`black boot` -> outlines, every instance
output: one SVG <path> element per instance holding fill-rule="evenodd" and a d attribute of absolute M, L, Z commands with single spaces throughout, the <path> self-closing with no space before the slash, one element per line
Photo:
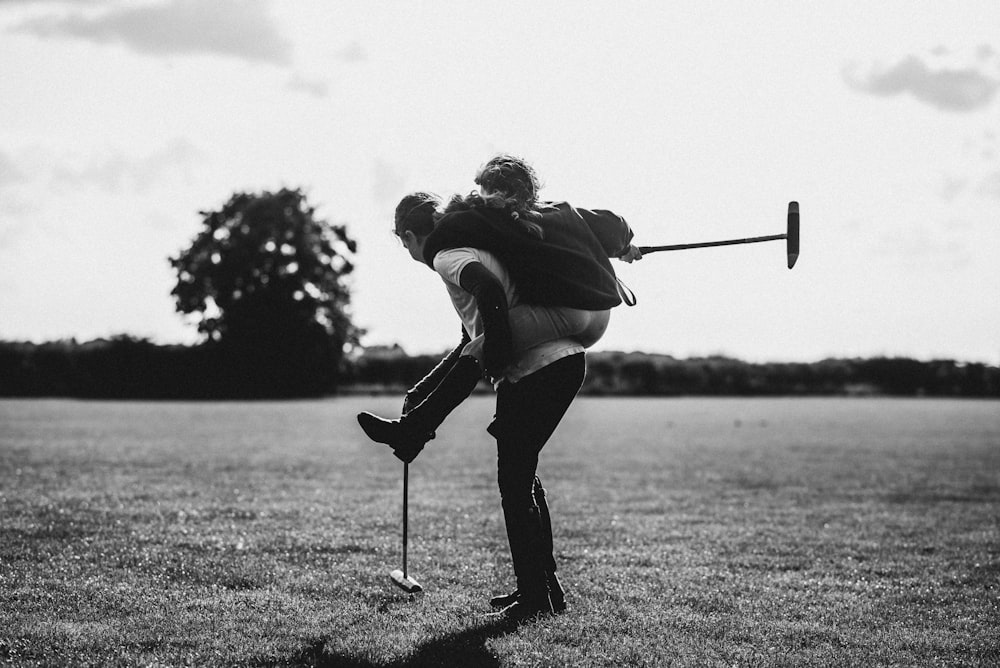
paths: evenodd
<path fill-rule="evenodd" d="M 546 572 L 546 580 L 549 598 L 553 612 L 559 613 L 563 612 L 568 608 L 565 599 L 565 594 L 554 572 Z M 515 590 L 507 594 L 492 597 L 489 602 L 490 606 L 496 609 L 506 608 L 516 602 L 519 596 L 519 590 Z"/>
<path fill-rule="evenodd" d="M 546 583 L 551 604 L 553 611 L 558 613 L 566 610 L 565 594 L 556 575 L 551 520 L 547 503 L 545 491 L 537 475 L 533 480 L 532 495 L 538 510 L 538 521 L 541 531 L 541 557 L 544 564 Z M 517 602 L 520 590 L 516 589 L 508 594 L 495 596 L 490 599 L 490 605 L 494 608 L 505 608 Z"/>
<path fill-rule="evenodd" d="M 551 520 L 546 498 L 546 493 L 539 478 L 536 476 L 533 483 L 533 497 L 539 510 L 539 517 L 542 533 L 542 549 L 545 566 L 547 584 L 552 607 L 555 612 L 562 612 L 566 610 L 565 595 L 556 575 L 557 568 L 554 556 L 554 547 Z"/>
<path fill-rule="evenodd" d="M 518 587 L 513 597 L 513 601 L 496 615 L 512 621 L 520 621 L 541 614 L 548 614 L 554 611 L 550 600 L 543 558 L 542 546 L 544 541 L 537 507 L 518 509 L 504 507 L 504 514 L 513 565 Z"/>
<path fill-rule="evenodd" d="M 490 599 L 489 603 L 492 608 L 499 609 L 505 608 L 514 603 L 518 598 L 520 592 L 516 589 L 509 593 L 495 596 Z"/>
<path fill-rule="evenodd" d="M 538 519 L 541 530 L 541 554 L 545 568 L 546 583 L 553 612 L 562 612 L 566 610 L 565 594 L 556 575 L 551 520 L 547 503 L 545 491 L 537 475 L 533 482 L 532 495 L 538 510 Z M 508 594 L 495 596 L 490 599 L 490 605 L 494 608 L 505 608 L 517 601 L 520 591 L 516 589 Z"/>
<path fill-rule="evenodd" d="M 415 443 L 426 443 L 437 428 L 451 412 L 470 395 L 482 376 L 482 372 L 478 362 L 471 356 L 461 356 L 441 382 L 420 404 L 398 419 L 388 420 L 367 412 L 360 413 L 357 417 L 359 424 L 371 440 L 389 445 L 395 448 L 401 446 L 411 446 Z"/>
<path fill-rule="evenodd" d="M 545 564 L 546 571 L 554 574 L 557 569 L 554 557 L 554 548 L 551 519 L 547 503 L 546 492 L 538 476 L 535 476 L 532 488 L 532 496 L 539 511 L 539 520 L 541 528 L 543 557 Z"/>
<path fill-rule="evenodd" d="M 491 615 L 505 620 L 511 622 L 521 622 L 541 616 L 554 613 L 546 598 L 537 600 L 524 598 L 518 598 L 513 604 Z"/>

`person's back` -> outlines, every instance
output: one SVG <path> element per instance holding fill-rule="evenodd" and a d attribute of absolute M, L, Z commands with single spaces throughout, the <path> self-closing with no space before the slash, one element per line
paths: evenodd
<path fill-rule="evenodd" d="M 585 239 L 586 246 L 599 261 L 623 255 L 628 249 L 634 234 L 625 219 L 610 211 L 598 209 L 593 210 L 575 207 L 564 201 L 540 203 L 534 211 L 537 216 L 536 220 L 545 235 L 558 234 L 558 243 L 573 245 Z M 595 247 L 591 238 L 598 243 Z M 610 269 L 610 261 L 605 264 Z"/>
<path fill-rule="evenodd" d="M 562 306 L 587 310 L 605 310 L 621 304 L 616 277 L 608 259 L 608 253 L 583 216 L 566 203 L 545 207 L 539 217 L 544 237 L 533 237 L 512 222 L 509 212 L 491 207 L 474 207 L 445 214 L 428 237 L 424 252 L 425 261 L 432 266 L 434 256 L 443 250 L 462 247 L 480 248 L 494 253 L 509 270 L 526 303 L 542 306 Z"/>

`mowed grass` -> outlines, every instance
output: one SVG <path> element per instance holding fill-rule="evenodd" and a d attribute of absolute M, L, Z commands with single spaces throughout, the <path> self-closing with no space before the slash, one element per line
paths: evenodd
<path fill-rule="evenodd" d="M 353 418 L 360 409 L 396 414 L 398 399 L 357 397 L 318 401 L 247 403 L 0 401 L 0 662 L 14 665 L 489 666 L 997 666 L 1000 654 L 1000 404 L 971 401 L 807 399 L 580 399 L 543 453 L 541 469 L 554 517 L 557 553 L 570 611 L 517 627 L 490 620 L 486 598 L 513 586 L 496 485 L 494 443 L 484 430 L 493 412 L 490 397 L 476 397 L 458 410 L 410 470 L 410 571 L 427 589 L 414 597 L 392 587 L 387 572 L 400 566 L 402 466 L 385 447 L 366 443 Z"/>

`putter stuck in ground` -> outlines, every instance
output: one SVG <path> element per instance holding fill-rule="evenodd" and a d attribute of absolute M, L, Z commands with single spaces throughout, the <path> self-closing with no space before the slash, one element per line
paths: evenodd
<path fill-rule="evenodd" d="M 652 252 L 682 250 L 697 248 L 754 243 L 784 239 L 786 240 L 786 247 L 787 265 L 790 270 L 796 263 L 799 253 L 799 202 L 791 201 L 788 206 L 786 234 L 773 235 L 717 241 L 657 246 L 640 246 L 639 249 L 644 255 Z"/>
<path fill-rule="evenodd" d="M 394 584 L 409 593 L 414 593 L 422 591 L 422 587 L 418 582 L 408 575 L 407 570 L 408 515 L 408 463 L 404 462 L 403 477 L 403 523 L 402 546 L 402 569 L 391 570 L 390 577 Z"/>

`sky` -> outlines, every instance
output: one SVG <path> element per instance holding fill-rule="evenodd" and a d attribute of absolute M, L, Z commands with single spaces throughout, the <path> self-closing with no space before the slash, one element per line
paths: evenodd
<path fill-rule="evenodd" d="M 475 169 L 497 151 L 529 159 L 543 179 L 542 198 L 615 211 L 629 220 L 639 245 L 661 245 L 784 233 L 788 201 L 801 203 L 801 257 L 789 272 L 781 242 L 652 254 L 631 265 L 615 262 L 619 276 L 638 296 L 638 306 L 615 308 L 609 331 L 595 349 L 663 353 L 680 357 L 727 355 L 753 361 L 814 361 L 831 357 L 902 356 L 1000 364 L 1000 4 L 995 1 L 672 2 L 360 2 L 236 0 L 84 1 L 0 0 L 0 340 L 90 339 L 128 333 L 163 343 L 198 341 L 195 323 L 177 313 L 170 292 L 177 279 L 167 260 L 189 244 L 201 226 L 199 211 L 218 209 L 233 193 L 302 188 L 320 218 L 346 227 L 358 244 L 350 310 L 367 346 L 398 343 L 411 353 L 438 353 L 458 343 L 459 323 L 437 275 L 411 259 L 391 233 L 392 211 L 406 192 L 429 190 L 445 195 L 470 191 Z"/>

